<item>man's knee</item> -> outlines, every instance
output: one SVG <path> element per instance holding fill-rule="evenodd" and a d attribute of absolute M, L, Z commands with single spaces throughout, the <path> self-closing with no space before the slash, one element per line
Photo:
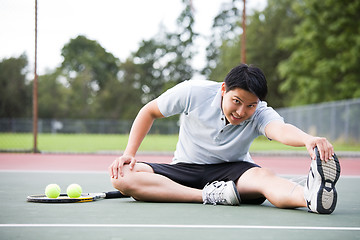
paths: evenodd
<path fill-rule="evenodd" d="M 261 178 L 265 178 L 272 177 L 276 176 L 274 172 L 270 169 L 266 168 L 253 168 L 254 170 L 254 175 L 255 173 L 256 177 Z"/>
<path fill-rule="evenodd" d="M 237 183 L 238 190 L 241 192 L 253 194 L 251 193 L 263 193 L 263 189 L 270 180 L 271 182 L 271 178 L 276 176 L 273 171 L 270 170 L 265 168 L 254 167 L 245 172 L 238 180 Z"/>
<path fill-rule="evenodd" d="M 263 179 L 267 179 L 267 178 L 276 176 L 274 172 L 271 170 L 266 168 L 254 167 L 245 172 L 240 178 L 239 180 L 243 179 L 244 180 L 248 180 L 252 181 L 255 180 L 259 181 Z"/>
<path fill-rule="evenodd" d="M 129 170 L 128 164 L 123 167 L 123 171 L 124 175 L 122 176 L 118 176 L 118 178 L 111 178 L 111 181 L 114 188 L 125 194 L 128 190 L 130 185 L 130 177 L 131 173 Z"/>
<path fill-rule="evenodd" d="M 125 194 L 132 191 L 134 189 L 133 188 L 137 187 L 136 180 L 137 177 L 139 172 L 146 172 L 153 173 L 153 172 L 152 168 L 148 165 L 143 163 L 136 163 L 133 169 L 130 169 L 129 165 L 127 164 L 123 166 L 123 171 L 124 175 L 122 177 L 120 176 L 116 179 L 111 177 L 111 181 L 114 188 Z"/>

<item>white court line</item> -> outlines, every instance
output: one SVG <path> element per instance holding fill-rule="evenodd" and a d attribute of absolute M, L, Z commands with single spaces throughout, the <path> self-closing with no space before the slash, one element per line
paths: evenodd
<path fill-rule="evenodd" d="M 60 228 L 64 227 L 66 228 L 70 227 L 79 228 L 85 227 L 86 228 L 160 228 L 176 228 L 187 229 L 185 228 L 194 229 L 262 229 L 285 230 L 310 230 L 345 231 L 360 231 L 360 227 L 320 227 L 298 226 L 276 226 L 238 225 L 178 225 L 156 224 L 0 224 L 1 229 L 2 228 L 49 228 L 53 227 Z"/>

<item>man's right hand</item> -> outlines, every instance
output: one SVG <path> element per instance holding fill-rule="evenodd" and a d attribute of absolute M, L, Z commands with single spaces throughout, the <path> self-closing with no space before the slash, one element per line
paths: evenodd
<path fill-rule="evenodd" d="M 136 161 L 135 157 L 130 155 L 123 155 L 123 156 L 116 158 L 113 162 L 109 167 L 109 174 L 111 177 L 116 179 L 124 176 L 123 171 L 123 167 L 125 164 L 129 164 L 130 171 L 131 170 L 134 168 Z"/>

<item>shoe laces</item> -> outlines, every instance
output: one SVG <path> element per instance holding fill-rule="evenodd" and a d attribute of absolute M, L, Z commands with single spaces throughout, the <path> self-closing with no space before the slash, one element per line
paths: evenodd
<path fill-rule="evenodd" d="M 205 197 L 204 204 L 209 203 L 215 205 L 218 203 L 222 203 L 226 202 L 225 198 L 224 197 L 224 192 L 225 186 L 223 186 L 227 183 L 223 182 L 215 181 L 216 182 L 208 183 L 205 187 Z"/>

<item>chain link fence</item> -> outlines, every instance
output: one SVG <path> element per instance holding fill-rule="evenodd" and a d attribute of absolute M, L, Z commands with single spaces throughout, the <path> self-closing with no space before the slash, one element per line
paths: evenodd
<path fill-rule="evenodd" d="M 90 120 L 68 119 L 38 119 L 38 133 L 50 133 L 54 134 L 58 133 L 69 134 L 129 134 L 132 125 L 132 121 L 122 120 Z M 0 120 L 0 133 L 32 133 L 32 119 L 8 119 L 4 118 Z M 155 121 L 149 133 L 152 134 L 177 134 L 179 128 L 178 121 L 167 121 L 163 119 Z"/>
<path fill-rule="evenodd" d="M 292 124 L 313 135 L 325 137 L 332 141 L 347 143 L 360 143 L 360 99 L 355 99 L 333 102 L 317 104 L 288 108 L 277 109 L 280 115 L 284 117 L 285 121 Z M 39 119 L 38 124 L 38 130 L 39 134 L 45 133 L 56 136 L 56 134 L 129 134 L 132 123 L 132 121 L 102 120 L 87 120 L 65 119 Z M 16 151 L 27 150 L 31 149 L 32 135 L 32 119 L 8 119 L 4 118 L 0 120 L 0 151 L 12 151 L 10 138 L 14 141 L 23 142 L 26 149 L 16 149 Z M 155 121 L 149 133 L 152 134 L 177 134 L 179 130 L 179 124 L 178 120 L 159 119 Z"/>
<path fill-rule="evenodd" d="M 313 135 L 325 137 L 332 141 L 338 141 L 348 143 L 360 143 L 360 99 L 347 100 L 317 104 L 295 107 L 277 109 L 279 114 L 284 117 L 285 121 L 298 127 L 304 131 Z"/>

